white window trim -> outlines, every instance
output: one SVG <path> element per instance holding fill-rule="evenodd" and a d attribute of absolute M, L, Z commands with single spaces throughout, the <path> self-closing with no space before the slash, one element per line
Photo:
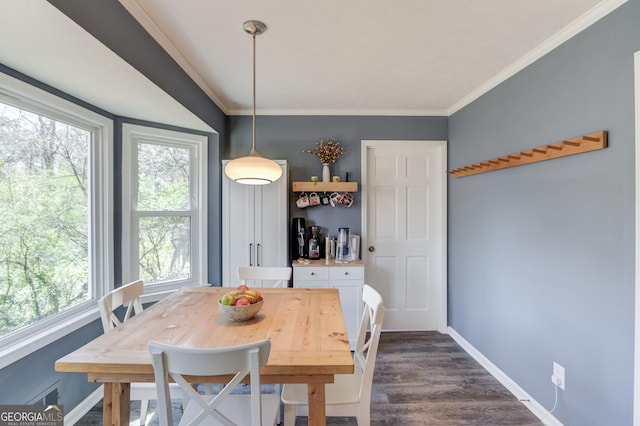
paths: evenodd
<path fill-rule="evenodd" d="M 135 254 L 133 234 L 132 230 L 136 229 L 133 222 L 137 217 L 133 209 L 133 197 L 135 193 L 137 178 L 135 174 L 136 144 L 138 140 L 158 142 L 164 141 L 171 145 L 179 144 L 191 147 L 194 154 L 194 160 L 191 165 L 191 190 L 192 204 L 197 212 L 196 217 L 192 224 L 191 271 L 192 275 L 190 279 L 149 285 L 145 285 L 145 293 L 162 293 L 175 290 L 180 287 L 185 286 L 207 285 L 207 137 L 202 135 L 194 134 L 125 123 L 123 127 L 122 154 L 122 277 L 124 283 L 138 279 L 137 260 Z M 167 214 L 173 213 L 167 210 Z"/>
<path fill-rule="evenodd" d="M 113 287 L 113 124 L 113 120 L 8 75 L 0 72 L 0 98 L 10 103 L 26 103 L 54 117 L 62 118 L 66 121 L 93 128 L 95 137 L 91 147 L 94 173 L 91 180 L 93 193 L 99 195 L 92 199 L 90 207 L 90 219 L 91 232 L 89 260 L 91 266 L 89 280 L 96 285 L 89 288 L 96 294 L 90 294 L 91 299 L 75 307 L 38 322 L 30 326 L 0 338 L 0 369 L 30 354 L 88 324 L 98 318 L 97 299 Z"/>

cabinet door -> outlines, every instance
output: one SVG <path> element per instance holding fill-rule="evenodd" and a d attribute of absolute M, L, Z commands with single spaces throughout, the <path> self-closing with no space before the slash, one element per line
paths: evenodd
<path fill-rule="evenodd" d="M 341 304 L 346 327 L 351 348 L 355 348 L 361 317 L 362 295 L 362 282 L 355 280 L 347 280 L 343 281 L 331 281 L 329 285 L 339 290 Z"/>
<path fill-rule="evenodd" d="M 313 280 L 315 281 L 299 281 L 294 284 L 294 287 L 299 288 L 329 288 L 329 282 L 327 281 L 319 281 Z"/>
<path fill-rule="evenodd" d="M 278 161 L 283 170 L 283 175 L 279 180 L 271 184 L 256 186 L 255 219 L 255 251 L 254 266 L 271 266 L 276 267 L 289 266 L 288 255 L 288 246 L 289 242 L 288 235 L 288 180 L 286 162 Z"/>
<path fill-rule="evenodd" d="M 254 258 L 255 246 L 254 238 L 255 228 L 254 212 L 255 208 L 255 186 L 239 184 L 229 179 L 223 174 L 223 198 L 222 202 L 223 216 L 223 243 L 222 250 L 223 286 L 237 286 L 239 282 L 237 275 L 237 266 L 248 266 Z"/>
<path fill-rule="evenodd" d="M 287 164 L 285 160 L 277 160 L 283 170 L 283 176 L 277 181 L 268 185 L 244 185 L 232 181 L 223 172 L 222 185 L 222 217 L 223 221 L 222 232 L 222 286 L 239 286 L 237 275 L 237 266 L 288 266 L 288 194 L 287 189 L 288 183 Z M 223 160 L 223 169 L 229 160 Z"/>

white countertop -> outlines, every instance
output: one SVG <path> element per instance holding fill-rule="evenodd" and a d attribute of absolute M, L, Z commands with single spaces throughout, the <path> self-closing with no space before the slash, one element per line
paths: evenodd
<path fill-rule="evenodd" d="M 320 267 L 322 266 L 335 267 L 364 266 L 364 262 L 360 259 L 352 261 L 348 263 L 338 263 L 333 259 L 326 259 L 323 258 L 315 260 L 305 259 L 302 261 L 296 260 L 292 261 L 292 267 Z"/>

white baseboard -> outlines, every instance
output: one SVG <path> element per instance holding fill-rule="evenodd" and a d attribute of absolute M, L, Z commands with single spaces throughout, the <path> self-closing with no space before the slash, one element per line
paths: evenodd
<path fill-rule="evenodd" d="M 550 414 L 548 410 L 534 399 L 514 381 L 460 335 L 451 327 L 448 327 L 448 334 L 473 358 L 495 378 L 504 386 L 534 414 L 546 425 L 551 426 L 563 426 L 563 424 L 552 415 Z"/>
<path fill-rule="evenodd" d="M 64 422 L 65 426 L 72 426 L 82 419 L 82 417 L 92 409 L 103 397 L 103 385 L 98 388 L 69 412 L 65 414 L 64 418 Z"/>

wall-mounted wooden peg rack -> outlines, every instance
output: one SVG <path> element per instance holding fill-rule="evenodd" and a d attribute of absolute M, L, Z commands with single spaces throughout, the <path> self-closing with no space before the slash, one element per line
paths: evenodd
<path fill-rule="evenodd" d="M 492 171 L 567 156 L 602 149 L 607 147 L 607 131 L 597 132 L 566 140 L 546 145 L 504 156 L 454 169 L 446 172 L 456 177 L 460 177 Z"/>

